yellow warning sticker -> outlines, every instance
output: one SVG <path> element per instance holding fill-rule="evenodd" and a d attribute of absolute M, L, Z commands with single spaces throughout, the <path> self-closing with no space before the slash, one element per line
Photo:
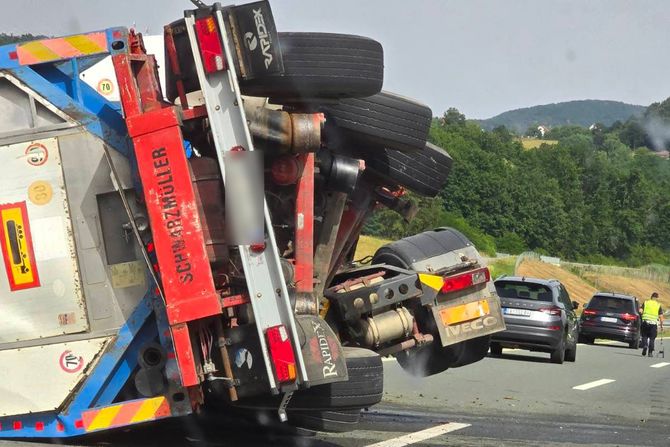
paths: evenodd
<path fill-rule="evenodd" d="M 50 202 L 53 196 L 53 191 L 51 185 L 45 181 L 40 180 L 34 182 L 29 186 L 28 191 L 28 196 L 31 202 L 36 205 L 44 205 Z"/>
<path fill-rule="evenodd" d="M 26 205 L 26 201 L 17 203 L 0 205 L 0 239 L 3 258 L 10 288 L 13 291 L 36 287 L 40 285 L 33 247 Z"/>

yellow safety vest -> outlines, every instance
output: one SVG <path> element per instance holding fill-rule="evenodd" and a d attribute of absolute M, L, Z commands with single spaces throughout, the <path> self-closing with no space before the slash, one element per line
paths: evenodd
<path fill-rule="evenodd" d="M 656 323 L 658 320 L 660 307 L 661 307 L 660 303 L 655 300 L 651 299 L 644 302 L 643 309 L 642 320 L 647 321 L 651 323 Z"/>

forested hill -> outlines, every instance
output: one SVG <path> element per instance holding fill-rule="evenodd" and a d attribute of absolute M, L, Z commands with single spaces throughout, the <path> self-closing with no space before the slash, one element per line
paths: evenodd
<path fill-rule="evenodd" d="M 531 126 L 543 125 L 553 127 L 567 125 L 577 125 L 587 127 L 595 123 L 600 123 L 608 126 L 617 121 L 625 122 L 632 116 L 639 116 L 645 111 L 645 106 L 627 104 L 622 102 L 601 100 L 579 100 L 524 108 L 508 111 L 491 118 L 479 121 L 481 125 L 486 131 L 502 125 L 519 134 L 523 134 Z"/>
<path fill-rule="evenodd" d="M 453 226 L 467 234 L 479 249 L 486 252 L 519 253 L 528 249 L 568 259 L 597 263 L 620 263 L 642 265 L 654 262 L 670 265 L 670 161 L 648 148 L 653 146 L 660 151 L 670 148 L 670 99 L 651 105 L 641 117 L 591 129 L 577 126 L 554 127 L 545 138 L 553 142 L 525 151 L 517 136 L 500 126 L 492 131 L 482 131 L 478 123 L 468 120 L 454 108 L 433 121 L 430 136 L 431 141 L 446 149 L 453 158 L 453 166 L 447 185 L 436 199 L 412 197 L 420 203 L 420 212 L 408 226 L 394 211 L 382 210 L 375 214 L 366 228 L 367 233 L 389 239 L 395 239 L 440 226 Z M 667 133 L 651 132 L 657 128 L 669 129 Z"/>
<path fill-rule="evenodd" d="M 45 38 L 47 36 L 39 35 L 26 34 L 16 35 L 12 34 L 0 33 L 0 45 L 3 45 L 11 43 L 27 41 L 35 39 Z"/>

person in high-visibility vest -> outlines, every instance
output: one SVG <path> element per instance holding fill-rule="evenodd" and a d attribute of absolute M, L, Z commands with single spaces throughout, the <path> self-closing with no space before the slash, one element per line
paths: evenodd
<path fill-rule="evenodd" d="M 663 327 L 663 311 L 660 304 L 657 300 L 659 296 L 657 292 L 651 294 L 651 298 L 643 303 L 641 310 L 642 315 L 641 332 L 642 337 L 641 342 L 642 352 L 642 356 L 649 355 L 647 356 L 652 357 L 654 350 L 654 345 L 658 330 L 659 323 L 662 331 Z"/>

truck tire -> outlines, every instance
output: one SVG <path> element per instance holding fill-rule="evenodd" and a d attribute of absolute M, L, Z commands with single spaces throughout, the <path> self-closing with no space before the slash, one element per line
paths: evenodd
<path fill-rule="evenodd" d="M 473 244 L 460 232 L 452 228 L 445 228 L 427 231 L 392 242 L 383 246 L 377 250 L 371 262 L 373 264 L 387 264 L 406 269 L 412 269 L 412 264 L 446 253 L 465 248 Z"/>
<path fill-rule="evenodd" d="M 490 345 L 490 350 L 491 356 L 496 357 L 501 357 L 503 352 L 503 348 L 501 344 L 496 342 L 492 342 Z"/>
<path fill-rule="evenodd" d="M 463 344 L 460 344 L 443 347 L 440 345 L 439 340 L 435 340 L 429 345 L 400 352 L 396 355 L 396 359 L 403 370 L 416 377 L 428 377 L 445 371 L 456 363 L 462 354 Z"/>
<path fill-rule="evenodd" d="M 374 352 L 366 349 L 353 347 L 343 347 L 349 376 L 349 381 L 315 386 L 305 390 L 295 393 L 289 404 L 289 409 L 298 410 L 307 410 L 322 409 L 326 410 L 348 408 L 352 409 L 369 407 L 380 402 L 383 394 L 383 369 L 381 357 Z"/>
<path fill-rule="evenodd" d="M 485 336 L 463 341 L 464 348 L 454 364 L 450 367 L 455 368 L 465 366 L 479 361 L 486 357 L 489 350 L 491 336 Z"/>
<path fill-rule="evenodd" d="M 329 145 L 347 148 L 352 145 L 356 147 L 374 147 L 400 151 L 417 151 L 423 149 L 426 144 L 432 118 L 432 112 L 430 108 L 413 100 L 388 92 L 382 92 L 366 98 L 356 98 L 342 99 L 337 103 L 320 107 L 326 116 L 324 134 Z"/>
<path fill-rule="evenodd" d="M 453 162 L 451 156 L 441 148 L 431 143 L 426 143 L 425 147 L 421 150 L 409 153 L 401 151 L 387 149 L 362 151 L 363 157 L 366 163 L 366 173 L 370 173 L 396 185 L 401 186 L 413 192 L 426 197 L 436 197 L 446 184 Z"/>
<path fill-rule="evenodd" d="M 278 34 L 284 65 L 284 75 L 271 75 L 249 80 L 241 80 L 241 93 L 252 96 L 267 96 L 278 102 L 301 102 L 305 100 L 309 102 L 319 98 L 337 98 L 366 97 L 377 93 L 382 89 L 384 68 L 383 49 L 380 43 L 372 39 L 354 35 L 322 33 L 290 32 Z"/>
<path fill-rule="evenodd" d="M 284 74 L 263 76 L 252 79 L 240 79 L 240 87 L 243 95 L 269 97 L 282 102 L 296 102 L 353 97 L 364 97 L 374 95 L 381 90 L 383 82 L 383 49 L 380 43 L 372 39 L 354 35 L 323 33 L 277 33 L 284 63 Z M 183 18 L 169 25 L 174 39 L 186 94 L 199 91 L 200 87 Z M 171 102 L 177 98 L 176 77 L 168 63 L 166 69 L 166 96 Z"/>
<path fill-rule="evenodd" d="M 314 431 L 338 433 L 349 432 L 357 429 L 360 419 L 360 409 L 355 409 L 351 410 L 323 411 L 311 411 L 301 410 L 293 411 L 289 410 L 287 413 L 288 417 L 288 423 L 293 426 Z"/>

